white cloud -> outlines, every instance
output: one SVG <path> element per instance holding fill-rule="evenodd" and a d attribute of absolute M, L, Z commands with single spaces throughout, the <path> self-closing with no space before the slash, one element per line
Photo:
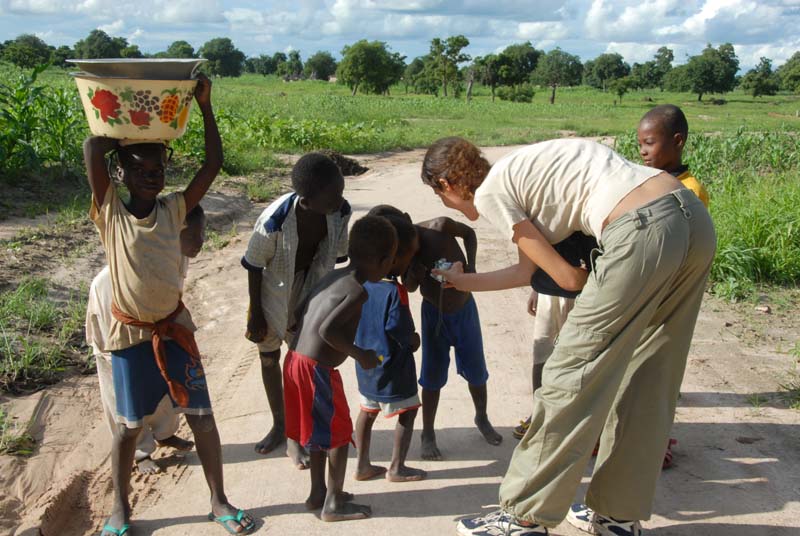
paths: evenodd
<path fill-rule="evenodd" d="M 125 25 L 122 19 L 118 19 L 108 24 L 98 26 L 98 30 L 99 29 L 106 33 L 110 35 L 117 35 L 124 29 Z"/>
<path fill-rule="evenodd" d="M 516 35 L 519 39 L 530 40 L 544 40 L 553 41 L 566 38 L 570 33 L 569 28 L 563 22 L 523 22 L 518 24 Z"/>

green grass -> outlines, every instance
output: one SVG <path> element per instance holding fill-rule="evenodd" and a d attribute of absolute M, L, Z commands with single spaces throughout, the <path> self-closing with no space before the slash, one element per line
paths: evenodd
<path fill-rule="evenodd" d="M 22 456 L 27 456 L 32 454 L 35 447 L 35 440 L 26 430 L 20 431 L 18 424 L 14 422 L 4 410 L 0 408 L 0 454 L 12 454 Z"/>
<path fill-rule="evenodd" d="M 86 309 L 86 290 L 85 285 L 71 292 L 64 302 L 55 302 L 49 294 L 49 284 L 46 280 L 30 278 L 22 281 L 16 288 L 0 294 L 0 392 L 7 391 L 14 393 L 33 390 L 56 380 L 71 366 L 82 363 L 82 357 L 76 346 L 80 345 Z"/>

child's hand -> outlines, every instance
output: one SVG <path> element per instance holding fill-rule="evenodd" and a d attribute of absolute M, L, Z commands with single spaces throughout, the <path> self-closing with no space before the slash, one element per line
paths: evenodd
<path fill-rule="evenodd" d="M 421 344 L 421 339 L 419 333 L 415 332 L 414 332 L 411 337 L 410 344 L 412 352 L 415 352 L 420 348 Z"/>
<path fill-rule="evenodd" d="M 204 74 L 200 72 L 197 76 L 198 82 L 194 92 L 195 98 L 200 106 L 208 105 L 211 101 L 211 91 L 212 81 Z"/>
<path fill-rule="evenodd" d="M 371 350 L 363 350 L 360 358 L 358 361 L 362 368 L 366 370 L 373 369 L 380 365 L 381 360 L 375 351 L 370 349 Z"/>
<path fill-rule="evenodd" d="M 532 290 L 529 298 L 527 304 L 527 310 L 528 314 L 535 317 L 537 312 L 538 294 L 537 290 Z"/>
<path fill-rule="evenodd" d="M 246 338 L 252 342 L 262 342 L 265 338 L 267 334 L 267 324 L 262 312 L 261 311 L 254 313 L 249 311 L 248 314 Z"/>
<path fill-rule="evenodd" d="M 446 270 L 432 269 L 431 273 L 435 275 L 439 275 L 445 278 L 446 282 L 442 284 L 446 288 L 459 288 L 458 282 L 461 276 L 465 273 L 463 265 L 459 260 L 452 265 L 450 269 Z"/>

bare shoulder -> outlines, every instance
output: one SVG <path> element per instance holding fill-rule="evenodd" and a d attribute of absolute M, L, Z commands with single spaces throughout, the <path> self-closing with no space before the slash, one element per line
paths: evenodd
<path fill-rule="evenodd" d="M 449 222 L 453 221 L 451 218 L 443 216 L 417 223 L 418 226 L 428 229 L 440 232 L 444 231 Z"/>

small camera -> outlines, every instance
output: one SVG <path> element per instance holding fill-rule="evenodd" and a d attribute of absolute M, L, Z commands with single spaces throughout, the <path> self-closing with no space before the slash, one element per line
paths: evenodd
<path fill-rule="evenodd" d="M 442 258 L 435 262 L 433 268 L 437 270 L 447 271 L 453 266 L 453 262 L 448 262 L 446 259 Z M 443 283 L 447 280 L 443 276 L 436 274 L 431 273 L 431 277 L 440 282 Z"/>

